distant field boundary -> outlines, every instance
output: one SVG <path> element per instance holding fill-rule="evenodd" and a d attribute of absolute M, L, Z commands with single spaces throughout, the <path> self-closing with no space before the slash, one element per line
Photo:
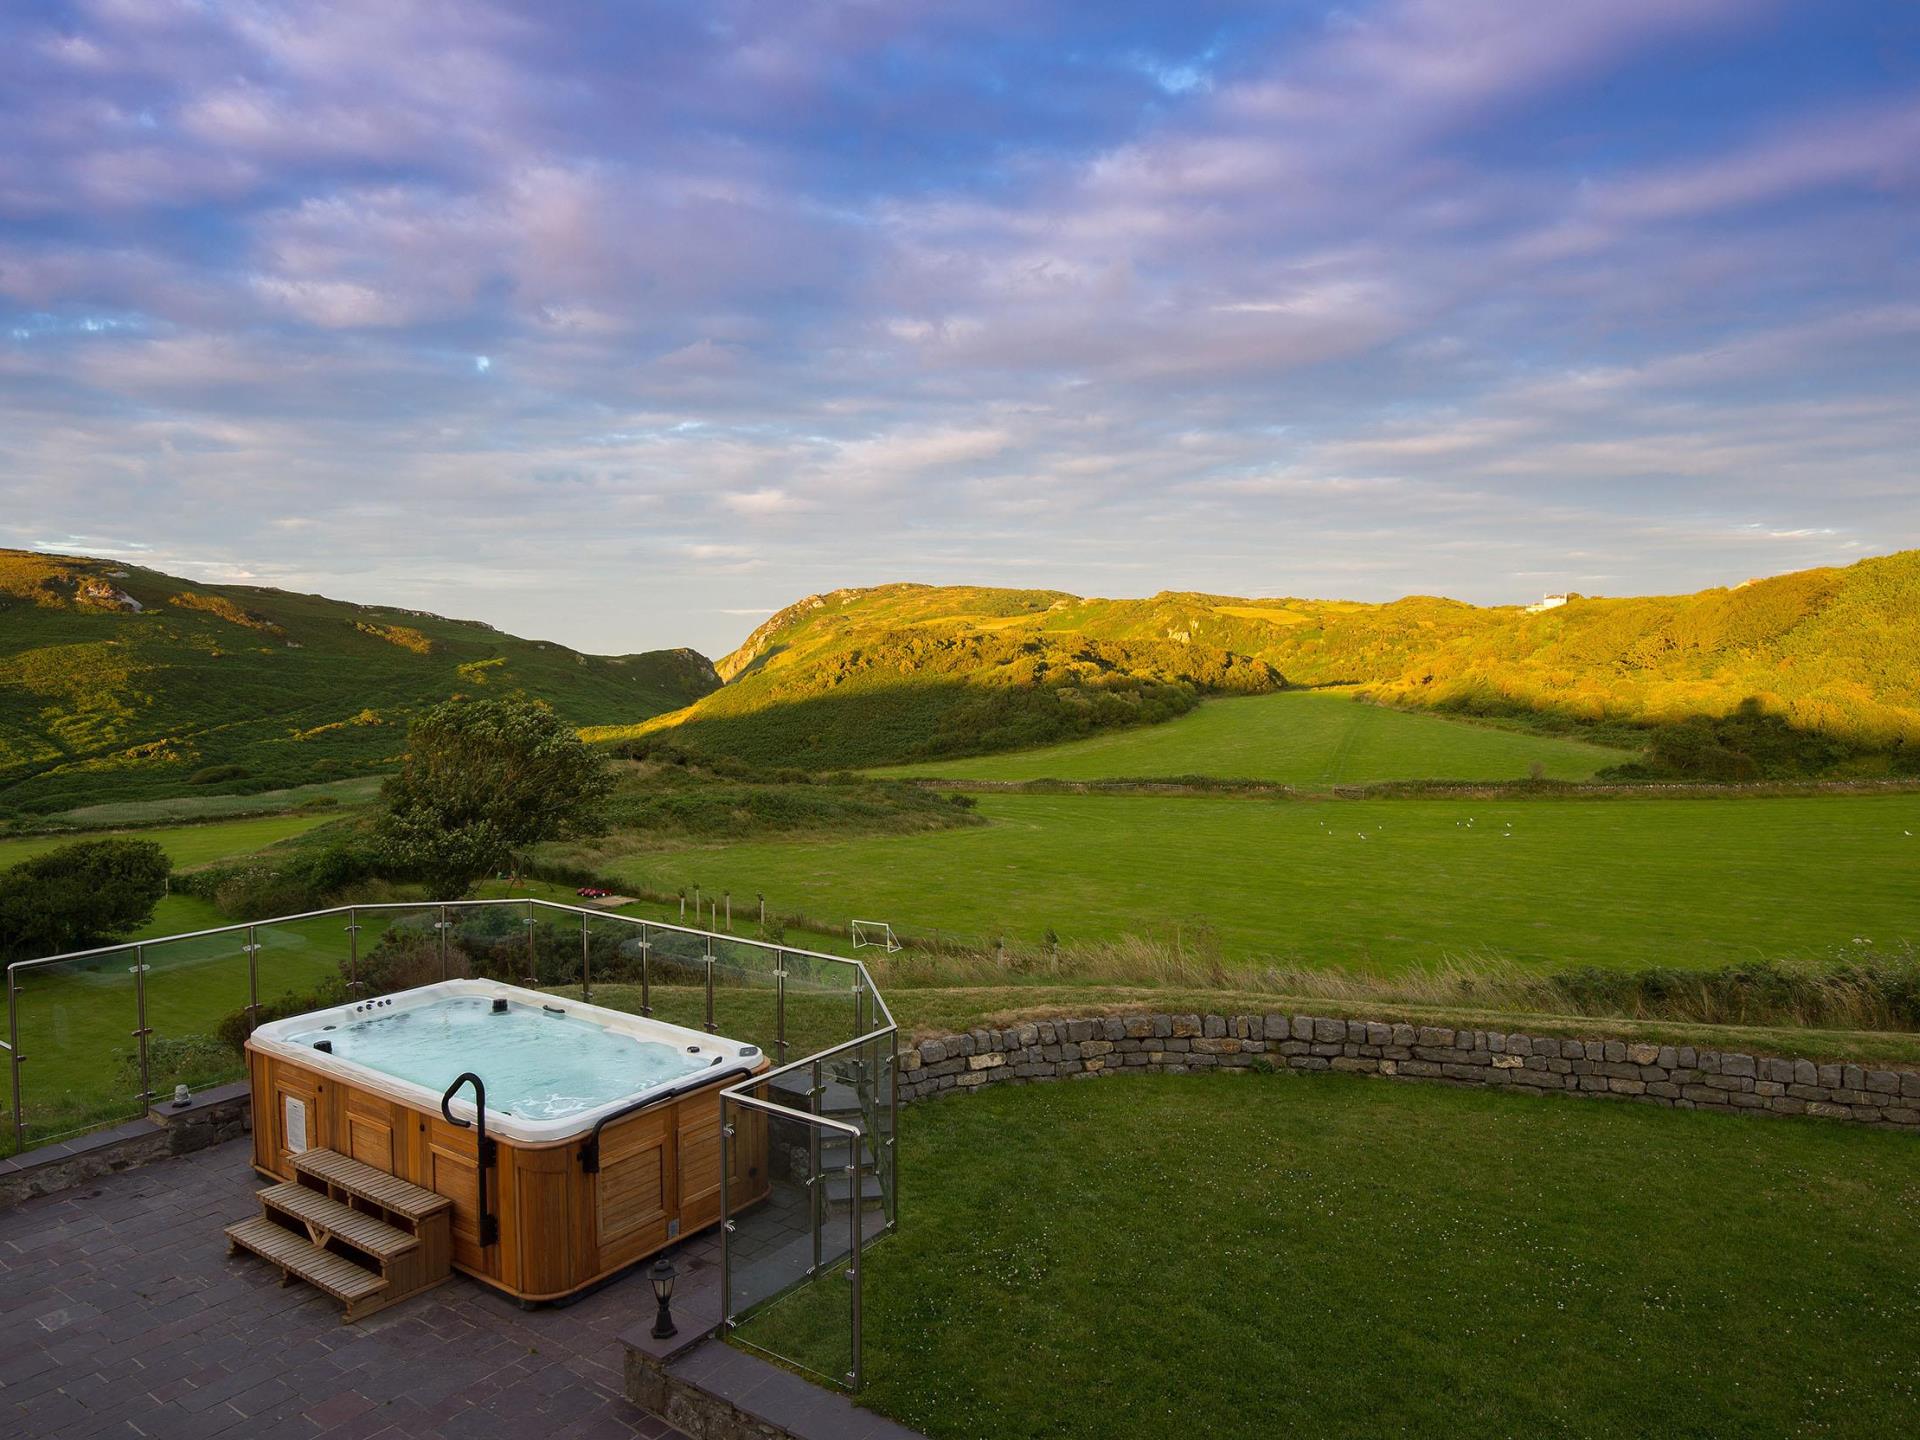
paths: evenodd
<path fill-rule="evenodd" d="M 0 827 L 0 841 L 67 836 L 81 837 L 158 830 L 195 829 L 227 825 L 239 822 L 318 814 L 345 815 L 358 808 L 351 802 L 343 801 L 336 807 L 292 804 L 283 807 L 199 816 L 177 816 L 138 820 L 104 821 L 92 824 L 71 823 L 15 828 Z"/>
<path fill-rule="evenodd" d="M 1586 782 L 1543 780 L 1487 781 L 1392 781 L 1304 786 L 1271 781 L 1204 777 L 997 780 L 907 776 L 900 783 L 946 792 L 1022 794 L 1176 796 L 1247 795 L 1300 800 L 1369 800 L 1402 798 L 1555 800 L 1789 798 L 1920 793 L 1920 778 L 1818 781 L 1694 782 Z"/>

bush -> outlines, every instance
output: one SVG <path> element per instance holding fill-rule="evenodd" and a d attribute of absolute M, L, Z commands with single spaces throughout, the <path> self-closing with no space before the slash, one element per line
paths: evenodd
<path fill-rule="evenodd" d="M 384 994 L 435 983 L 443 978 L 438 934 L 423 921 L 404 920 L 393 923 L 374 946 L 360 954 L 355 972 L 363 993 Z M 341 961 L 342 979 L 347 979 L 348 961 Z"/>
<path fill-rule="evenodd" d="M 172 865 L 163 848 L 147 840 L 103 839 L 62 846 L 0 872 L 0 957 L 8 960 L 39 957 L 105 944 L 149 922 L 166 889 Z"/>
<path fill-rule="evenodd" d="M 203 768 L 191 774 L 186 781 L 189 785 L 201 786 L 245 779 L 251 775 L 246 767 L 235 764 L 222 764 Z"/>
<path fill-rule="evenodd" d="M 530 977 L 537 986 L 550 987 L 579 983 L 582 957 L 578 924 L 536 924 L 529 933 L 522 908 L 501 905 L 452 910 L 443 972 L 439 934 L 425 920 L 405 920 L 392 925 L 358 961 L 357 976 L 367 993 L 389 993 L 462 976 L 522 983 Z M 590 961 L 596 980 L 639 979 L 639 930 L 622 927 L 589 930 Z"/>
<path fill-rule="evenodd" d="M 181 888 L 210 900 L 224 913 L 241 919 L 298 913 L 325 907 L 349 887 L 377 877 L 379 861 L 370 843 L 354 835 L 320 844 L 288 849 L 267 859 L 258 859 L 241 864 L 210 867 L 181 878 Z"/>
<path fill-rule="evenodd" d="M 344 1003 L 349 994 L 343 983 L 327 982 L 318 990 L 299 994 L 287 992 L 271 1001 L 262 1002 L 256 1018 L 244 1007 L 226 1014 L 217 1022 L 213 1039 L 227 1054 L 242 1053 L 247 1039 L 255 1026 Z"/>

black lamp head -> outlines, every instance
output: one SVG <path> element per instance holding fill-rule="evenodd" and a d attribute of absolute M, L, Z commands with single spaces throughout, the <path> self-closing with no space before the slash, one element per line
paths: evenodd
<path fill-rule="evenodd" d="M 671 1262 L 663 1257 L 652 1266 L 649 1272 L 649 1280 L 657 1300 L 657 1316 L 651 1333 L 655 1339 L 667 1339 L 678 1333 L 670 1312 L 670 1301 L 677 1273 Z"/>

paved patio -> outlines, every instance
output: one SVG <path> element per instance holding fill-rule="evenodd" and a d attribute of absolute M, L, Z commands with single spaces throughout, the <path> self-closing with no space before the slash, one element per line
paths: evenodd
<path fill-rule="evenodd" d="M 675 1437 L 679 1433 L 631 1405 L 623 1396 L 619 1330 L 652 1315 L 651 1293 L 642 1274 L 631 1275 L 567 1308 L 524 1311 L 464 1276 L 352 1327 L 340 1324 L 337 1304 L 303 1284 L 282 1288 L 274 1268 L 245 1256 L 227 1257 L 222 1227 L 258 1209 L 246 1140 L 126 1172 L 0 1213 L 0 1436 L 327 1437 L 459 1437 L 574 1440 L 578 1437 Z M 680 1247 L 673 1257 L 684 1275 L 717 1267 L 717 1241 L 707 1235 Z"/>

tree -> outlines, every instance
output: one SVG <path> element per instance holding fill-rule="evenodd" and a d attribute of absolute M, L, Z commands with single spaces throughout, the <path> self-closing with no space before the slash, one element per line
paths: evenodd
<path fill-rule="evenodd" d="M 544 704 L 520 698 L 481 701 L 453 700 L 436 707 L 412 723 L 402 769 L 382 787 L 387 808 L 377 832 L 384 862 L 399 872 L 418 876 L 431 886 L 437 899 L 464 897 L 476 879 L 510 865 L 517 851 L 543 841 L 598 834 L 606 828 L 603 807 L 613 782 L 602 759 Z"/>
<path fill-rule="evenodd" d="M 30 859 L 0 873 L 0 955 L 9 960 L 37 958 L 106 944 L 148 923 L 165 892 L 172 864 L 163 848 L 151 841 L 106 839 L 70 844 Z"/>

